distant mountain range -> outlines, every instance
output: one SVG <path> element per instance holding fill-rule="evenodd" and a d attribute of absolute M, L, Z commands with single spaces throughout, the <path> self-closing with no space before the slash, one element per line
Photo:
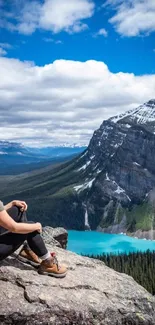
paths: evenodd
<path fill-rule="evenodd" d="M 50 158 L 57 157 L 66 157 L 79 154 L 84 151 L 87 147 L 88 146 L 76 146 L 74 145 L 70 146 L 66 146 L 64 145 L 62 146 L 47 147 L 43 148 L 26 148 L 30 151 L 37 155 L 39 155 L 42 157 Z"/>
<path fill-rule="evenodd" d="M 87 147 L 79 147 L 75 145 L 67 147 L 65 143 L 63 146 L 46 147 L 42 148 L 33 148 L 27 147 L 19 143 L 12 142 L 6 141 L 0 141 L 0 174 L 16 174 L 21 172 L 25 172 L 40 168 L 47 165 L 61 162 L 72 158 L 76 155 L 82 152 Z"/>
<path fill-rule="evenodd" d="M 63 226 L 69 229 L 95 229 L 106 232 L 113 233 L 124 233 L 133 234 L 138 237 L 155 239 L 155 100 L 151 100 L 135 109 L 109 119 L 103 122 L 98 130 L 95 131 L 88 147 L 78 156 L 62 165 L 55 167 L 57 168 L 48 167 L 35 173 L 31 173 L 26 176 L 21 175 L 14 178 L 13 181 L 9 178 L 5 178 L 1 179 L 0 196 L 5 202 L 15 197 L 27 201 L 29 205 L 29 215 L 37 220 L 39 218 L 44 225 Z"/>

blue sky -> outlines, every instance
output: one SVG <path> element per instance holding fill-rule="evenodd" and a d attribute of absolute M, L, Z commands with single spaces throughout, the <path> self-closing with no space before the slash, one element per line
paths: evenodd
<path fill-rule="evenodd" d="M 4 77 L 0 85 L 3 91 L 0 95 L 1 108 L 1 114 L 4 124 L 4 129 L 1 138 L 5 136 L 5 140 L 21 141 L 26 144 L 40 146 L 52 144 L 73 143 L 87 144 L 94 131 L 104 119 L 140 104 L 155 96 L 155 0 L 149 0 L 57 0 L 0 0 L 0 72 Z M 22 132 L 18 128 L 22 123 Z"/>
<path fill-rule="evenodd" d="M 1 43 L 8 43 L 13 47 L 8 50 L 7 56 L 17 58 L 23 61 L 28 60 L 33 61 L 40 66 L 51 63 L 57 59 L 84 61 L 92 59 L 105 62 L 112 72 L 130 72 L 138 75 L 155 73 L 155 32 L 147 29 L 143 31 L 137 31 L 137 35 L 131 36 L 121 34 L 117 32 L 114 25 L 109 20 L 116 15 L 118 6 L 108 6 L 101 7 L 108 2 L 104 1 L 94 1 L 94 10 L 92 16 L 88 18 L 82 19 L 82 23 L 87 25 L 86 29 L 78 33 L 71 32 L 69 33 L 63 30 L 57 31 L 52 30 L 50 26 L 48 30 L 40 28 L 27 35 L 26 33 L 19 30 L 15 31 L 11 31 L 3 28 L 1 30 L 0 37 Z M 7 1 L 5 8 L 7 12 L 16 14 L 22 9 L 18 5 L 14 13 L 14 8 L 10 5 L 11 1 Z M 98 32 L 103 29 L 105 30 L 105 34 L 97 35 Z M 155 12 L 154 14 L 154 21 L 155 19 Z"/>

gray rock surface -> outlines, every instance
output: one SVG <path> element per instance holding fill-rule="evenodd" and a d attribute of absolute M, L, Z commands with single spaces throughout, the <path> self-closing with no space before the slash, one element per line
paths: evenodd
<path fill-rule="evenodd" d="M 42 236 L 46 244 L 50 244 L 56 246 L 66 249 L 68 240 L 68 232 L 63 228 L 62 227 L 54 228 L 47 226 L 45 227 L 43 227 L 43 229 Z"/>
<path fill-rule="evenodd" d="M 151 296 L 148 292 L 127 275 L 118 273 L 104 265 L 103 262 L 83 257 L 71 252 L 56 247 L 55 250 L 58 256 L 59 261 L 68 266 L 68 273 L 66 277 L 62 279 L 58 279 L 51 277 L 38 275 L 37 270 L 27 265 L 23 264 L 13 257 L 7 259 L 0 264 L 0 325 L 23 325 L 85 325 L 155 325 L 155 298 Z M 47 247 L 53 251 L 52 246 Z"/>

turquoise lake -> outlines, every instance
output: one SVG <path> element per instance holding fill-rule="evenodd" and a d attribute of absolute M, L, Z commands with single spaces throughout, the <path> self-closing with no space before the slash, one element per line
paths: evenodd
<path fill-rule="evenodd" d="M 92 254 L 113 253 L 134 252 L 138 251 L 155 250 L 155 241 L 146 240 L 142 239 L 138 239 L 119 234 L 120 235 L 109 234 L 105 234 L 100 232 L 90 231 L 77 231 L 72 230 L 68 231 L 68 244 L 67 249 L 76 253 L 81 254 Z"/>

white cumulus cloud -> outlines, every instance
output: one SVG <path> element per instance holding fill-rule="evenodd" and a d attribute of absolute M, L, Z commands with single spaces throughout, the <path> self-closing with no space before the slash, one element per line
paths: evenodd
<path fill-rule="evenodd" d="M 15 0 L 14 3 L 10 4 L 10 15 L 6 10 L 5 6 L 5 2 L 3 2 L 2 13 L 0 20 L 0 27 L 6 28 L 12 30 L 16 30 L 22 34 L 26 34 L 28 35 L 34 33 L 37 29 L 41 29 L 57 33 L 64 31 L 71 33 L 77 33 L 89 27 L 83 20 L 90 18 L 94 13 L 95 5 L 92 0 L 46 0 L 42 1 L 36 0 L 32 1 L 28 0 L 25 1 L 21 0 L 19 1 Z"/>
<path fill-rule="evenodd" d="M 111 5 L 116 11 L 116 12 L 112 18 L 110 19 L 110 23 L 114 25 L 117 32 L 122 35 L 125 36 L 130 37 L 137 36 L 142 34 L 149 35 L 150 33 L 155 31 L 155 0 L 108 0 L 105 5 Z"/>
<path fill-rule="evenodd" d="M 2 43 L 1 41 L 0 46 L 0 56 L 4 56 L 7 55 L 7 51 L 12 48 L 12 45 L 7 43 Z"/>
<path fill-rule="evenodd" d="M 104 28 L 102 28 L 98 30 L 99 31 L 95 33 L 94 36 L 95 37 L 102 36 L 107 37 L 108 35 L 108 31 Z"/>
<path fill-rule="evenodd" d="M 8 53 L 7 52 L 4 48 L 0 47 L 0 56 L 4 56 Z"/>
<path fill-rule="evenodd" d="M 136 76 L 133 74 L 118 72 L 120 73 L 111 73 L 105 63 L 91 60 L 86 62 L 59 60 L 44 66 L 37 66 L 31 62 L 22 62 L 18 60 L 4 57 L 0 57 L 0 75 L 4 77 L 0 79 L 0 121 L 1 127 L 0 140 L 9 140 L 22 142 L 27 145 L 34 145 L 43 146 L 55 144 L 61 144 L 65 142 L 71 143 L 88 144 L 92 136 L 95 129 L 99 127 L 103 120 L 119 113 L 135 107 L 151 98 L 155 97 L 155 75 Z"/>
<path fill-rule="evenodd" d="M 12 47 L 12 45 L 8 43 L 0 43 L 0 47 L 1 47 L 5 49 L 11 49 Z"/>
<path fill-rule="evenodd" d="M 87 0 L 63 0 L 65 1 L 59 0 L 46 0 L 44 4 L 41 9 L 40 24 L 40 25 L 43 29 L 50 30 L 54 31 L 55 33 L 59 32 L 63 30 L 72 30 L 72 28 L 75 32 L 77 28 L 78 33 L 82 28 L 83 30 L 83 25 L 82 20 L 88 18 L 89 18 L 93 15 L 94 9 L 94 5 L 91 0 L 91 2 Z"/>

